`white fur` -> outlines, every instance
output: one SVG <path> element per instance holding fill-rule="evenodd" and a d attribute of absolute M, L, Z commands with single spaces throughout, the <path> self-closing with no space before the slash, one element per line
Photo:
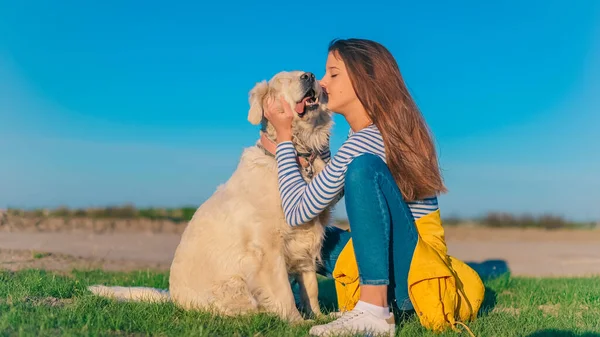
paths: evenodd
<path fill-rule="evenodd" d="M 278 186 L 276 160 L 257 145 L 244 150 L 237 169 L 226 183 L 218 187 L 212 196 L 198 208 L 182 235 L 171 266 L 168 292 L 146 287 L 117 287 L 93 286 L 88 288 L 95 294 L 123 299 L 158 301 L 171 300 L 186 309 L 198 309 L 214 311 L 220 314 L 231 315 L 262 311 L 274 313 L 284 319 L 292 321 L 301 320 L 302 316 L 296 307 L 288 278 L 289 274 L 295 276 L 301 287 L 302 309 L 315 315 L 320 315 L 316 274 L 325 227 L 329 220 L 329 209 L 307 224 L 292 228 L 285 222 Z M 266 98 L 284 96 L 292 106 L 302 99 L 306 91 L 301 84 L 299 71 L 278 73 L 268 82 L 257 83 L 250 93 L 248 119 L 253 124 L 261 123 L 269 138 L 276 139 L 274 128 L 263 118 L 263 104 Z M 326 108 L 320 86 L 315 82 L 313 89 L 320 98 L 319 109 L 309 112 L 302 118 L 296 116 L 293 122 L 293 141 L 298 151 L 321 151 L 327 146 L 332 122 L 330 113 Z M 318 157 L 314 164 L 316 173 L 322 170 L 326 164 Z"/>

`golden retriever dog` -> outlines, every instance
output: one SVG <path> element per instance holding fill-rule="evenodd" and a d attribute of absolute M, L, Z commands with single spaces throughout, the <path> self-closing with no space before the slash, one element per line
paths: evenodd
<path fill-rule="evenodd" d="M 250 93 L 248 119 L 254 125 L 261 125 L 260 138 L 255 145 L 244 150 L 236 170 L 226 183 L 218 187 L 212 196 L 198 208 L 183 233 L 170 269 L 169 291 L 143 287 L 110 287 L 99 285 L 88 287 L 93 293 L 119 299 L 142 300 L 170 300 L 184 308 L 205 310 L 227 315 L 261 312 L 273 313 L 288 321 L 299 321 L 303 319 L 296 305 L 289 280 L 290 275 L 294 276 L 300 285 L 302 311 L 316 316 L 320 315 L 316 272 L 323 240 L 325 227 L 329 223 L 330 211 L 326 211 L 309 223 L 294 227 L 289 226 L 285 221 L 279 192 L 277 163 L 274 156 L 276 135 L 274 129 L 263 115 L 263 105 L 269 96 L 278 100 L 281 94 L 296 112 L 293 122 L 293 142 L 299 155 L 298 159 L 303 177 L 307 181 L 324 168 L 329 148 L 329 137 L 332 124 L 331 114 L 326 107 L 326 95 L 312 74 L 300 71 L 279 72 L 271 80 L 257 83 Z"/>

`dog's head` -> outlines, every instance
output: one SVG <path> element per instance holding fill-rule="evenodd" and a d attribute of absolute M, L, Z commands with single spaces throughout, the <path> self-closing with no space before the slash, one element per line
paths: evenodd
<path fill-rule="evenodd" d="M 300 71 L 293 71 L 289 72 L 280 72 L 267 81 L 258 82 L 250 92 L 249 97 L 250 108 L 248 115 L 248 119 L 252 124 L 256 125 L 263 121 L 264 113 L 263 107 L 267 99 L 271 98 L 275 99 L 275 104 L 279 105 L 279 97 L 282 96 L 290 105 L 295 113 L 294 119 L 293 123 L 308 123 L 313 124 L 315 120 L 322 119 L 326 116 L 330 116 L 330 112 L 326 109 L 326 94 L 319 84 L 312 73 Z"/>

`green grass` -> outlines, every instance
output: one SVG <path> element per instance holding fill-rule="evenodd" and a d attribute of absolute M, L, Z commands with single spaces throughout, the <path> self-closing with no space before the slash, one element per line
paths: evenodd
<path fill-rule="evenodd" d="M 167 287 L 168 277 L 167 273 L 139 272 L 122 273 L 98 271 L 74 271 L 67 276 L 39 270 L 28 270 L 17 272 L 0 271 L 0 336 L 60 336 L 140 336 L 144 335 L 169 336 L 306 336 L 311 325 L 291 326 L 270 315 L 250 315 L 234 319 L 218 317 L 195 311 L 184 311 L 169 303 L 160 304 L 119 302 L 93 296 L 86 289 L 87 285 L 100 283 L 111 285 Z M 515 278 L 504 276 L 486 281 L 487 297 L 478 320 L 468 324 L 477 336 L 527 336 L 532 337 L 555 336 L 600 336 L 600 278 L 564 279 L 537 279 Z M 464 333 L 449 332 L 438 335 L 422 329 L 415 317 L 398 330 L 397 336 L 468 336 Z M 321 281 L 324 306 L 333 299 L 331 281 Z"/>
<path fill-rule="evenodd" d="M 43 258 L 51 255 L 51 253 L 44 252 L 40 252 L 34 251 L 32 253 L 32 257 L 35 259 L 41 259 Z"/>

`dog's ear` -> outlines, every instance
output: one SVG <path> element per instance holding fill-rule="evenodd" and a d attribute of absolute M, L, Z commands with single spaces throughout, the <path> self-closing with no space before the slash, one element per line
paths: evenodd
<path fill-rule="evenodd" d="M 248 114 L 248 120 L 251 124 L 255 125 L 259 124 L 262 120 L 263 116 L 263 100 L 268 91 L 268 83 L 264 80 L 256 84 L 249 94 L 249 98 L 250 108 Z"/>

